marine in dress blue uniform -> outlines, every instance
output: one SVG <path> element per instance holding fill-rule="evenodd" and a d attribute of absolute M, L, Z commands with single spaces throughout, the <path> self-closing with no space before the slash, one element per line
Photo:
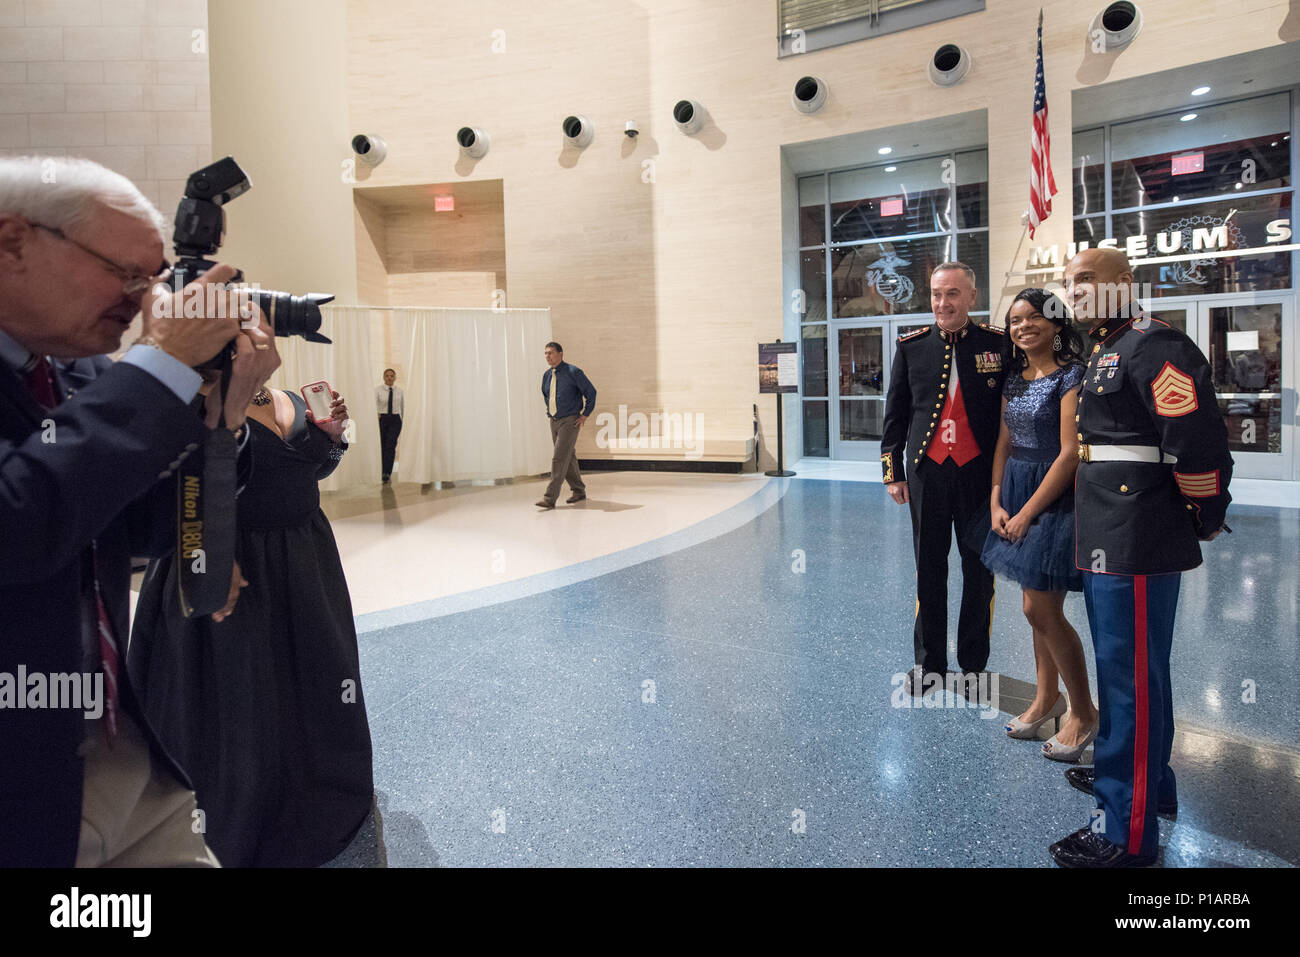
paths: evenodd
<path fill-rule="evenodd" d="M 1143 866 L 1154 862 L 1158 851 L 1157 812 L 1176 811 L 1176 780 L 1170 764 L 1174 727 L 1169 665 L 1181 572 L 1201 565 L 1200 541 L 1213 537 L 1224 526 L 1232 462 L 1207 360 L 1187 335 L 1126 305 L 1117 318 L 1092 321 L 1090 354 L 1078 408 L 1080 466 L 1076 475 L 1076 564 L 1083 572 L 1085 600 L 1095 649 L 1100 713 L 1092 787 L 1099 811 L 1091 825 L 1051 846 L 1053 858 L 1066 867 Z M 1070 770 L 1071 784 L 1086 790 L 1086 769 Z"/>

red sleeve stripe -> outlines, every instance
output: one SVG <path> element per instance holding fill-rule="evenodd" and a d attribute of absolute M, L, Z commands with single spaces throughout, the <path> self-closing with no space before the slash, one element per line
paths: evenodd
<path fill-rule="evenodd" d="M 1194 498 L 1211 497 L 1217 496 L 1220 492 L 1219 469 L 1204 473 L 1174 473 L 1179 488 L 1185 496 Z"/>

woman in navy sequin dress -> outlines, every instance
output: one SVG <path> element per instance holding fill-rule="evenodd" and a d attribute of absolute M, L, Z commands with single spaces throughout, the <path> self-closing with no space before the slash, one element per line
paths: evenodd
<path fill-rule="evenodd" d="M 1065 592 L 1082 590 L 1081 574 L 1075 566 L 1073 481 L 1077 463 L 1076 410 L 1084 372 L 1081 340 L 1068 318 L 1063 303 L 1046 290 L 1030 288 L 1018 293 L 1006 318 L 1013 356 L 1004 390 L 1003 421 L 994 457 L 991 503 L 992 528 L 980 557 L 991 571 L 1022 584 L 1023 610 L 1032 630 L 1037 674 L 1036 694 L 1028 709 L 1005 726 L 1009 737 L 1034 739 L 1045 720 L 1056 720 L 1058 733 L 1042 746 L 1045 757 L 1074 762 L 1095 736 L 1098 713 L 1091 700 L 1085 658 L 1078 634 L 1064 615 Z M 1064 679 L 1071 712 L 1063 725 L 1060 719 L 1067 709 L 1057 681 Z"/>

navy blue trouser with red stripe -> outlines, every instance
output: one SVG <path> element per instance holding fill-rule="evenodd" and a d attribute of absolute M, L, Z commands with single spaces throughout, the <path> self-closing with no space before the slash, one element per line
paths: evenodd
<path fill-rule="evenodd" d="M 1181 574 L 1124 575 L 1083 572 L 1084 595 L 1094 646 L 1098 685 L 1100 724 L 1094 747 L 1096 778 L 1094 792 L 1103 815 L 1104 837 L 1133 854 L 1152 854 L 1158 849 L 1157 804 L 1176 801 L 1176 780 L 1169 765 L 1174 731 L 1169 663 Z"/>

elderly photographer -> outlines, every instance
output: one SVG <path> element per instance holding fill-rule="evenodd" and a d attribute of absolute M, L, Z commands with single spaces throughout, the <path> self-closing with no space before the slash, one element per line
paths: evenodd
<path fill-rule="evenodd" d="M 201 447 L 219 412 L 242 448 L 246 405 L 280 362 L 266 320 L 245 295 L 220 286 L 236 274 L 232 267 L 219 265 L 177 294 L 164 284 L 166 221 L 131 182 L 90 161 L 55 157 L 0 158 L 0 523 L 0 761 L 7 783 L 0 791 L 0 866 L 212 866 L 217 863 L 203 841 L 194 795 L 185 776 L 164 751 L 136 704 L 124 667 L 131 556 L 163 554 L 175 545 L 175 472 L 180 462 Z M 188 408 L 201 382 L 196 367 L 234 342 L 235 354 L 224 410 L 213 400 L 204 423 Z M 108 361 L 137 312 L 143 311 L 144 335 L 116 364 Z M 62 676 L 78 676 L 82 687 L 103 689 L 91 702 L 53 693 Z"/>

